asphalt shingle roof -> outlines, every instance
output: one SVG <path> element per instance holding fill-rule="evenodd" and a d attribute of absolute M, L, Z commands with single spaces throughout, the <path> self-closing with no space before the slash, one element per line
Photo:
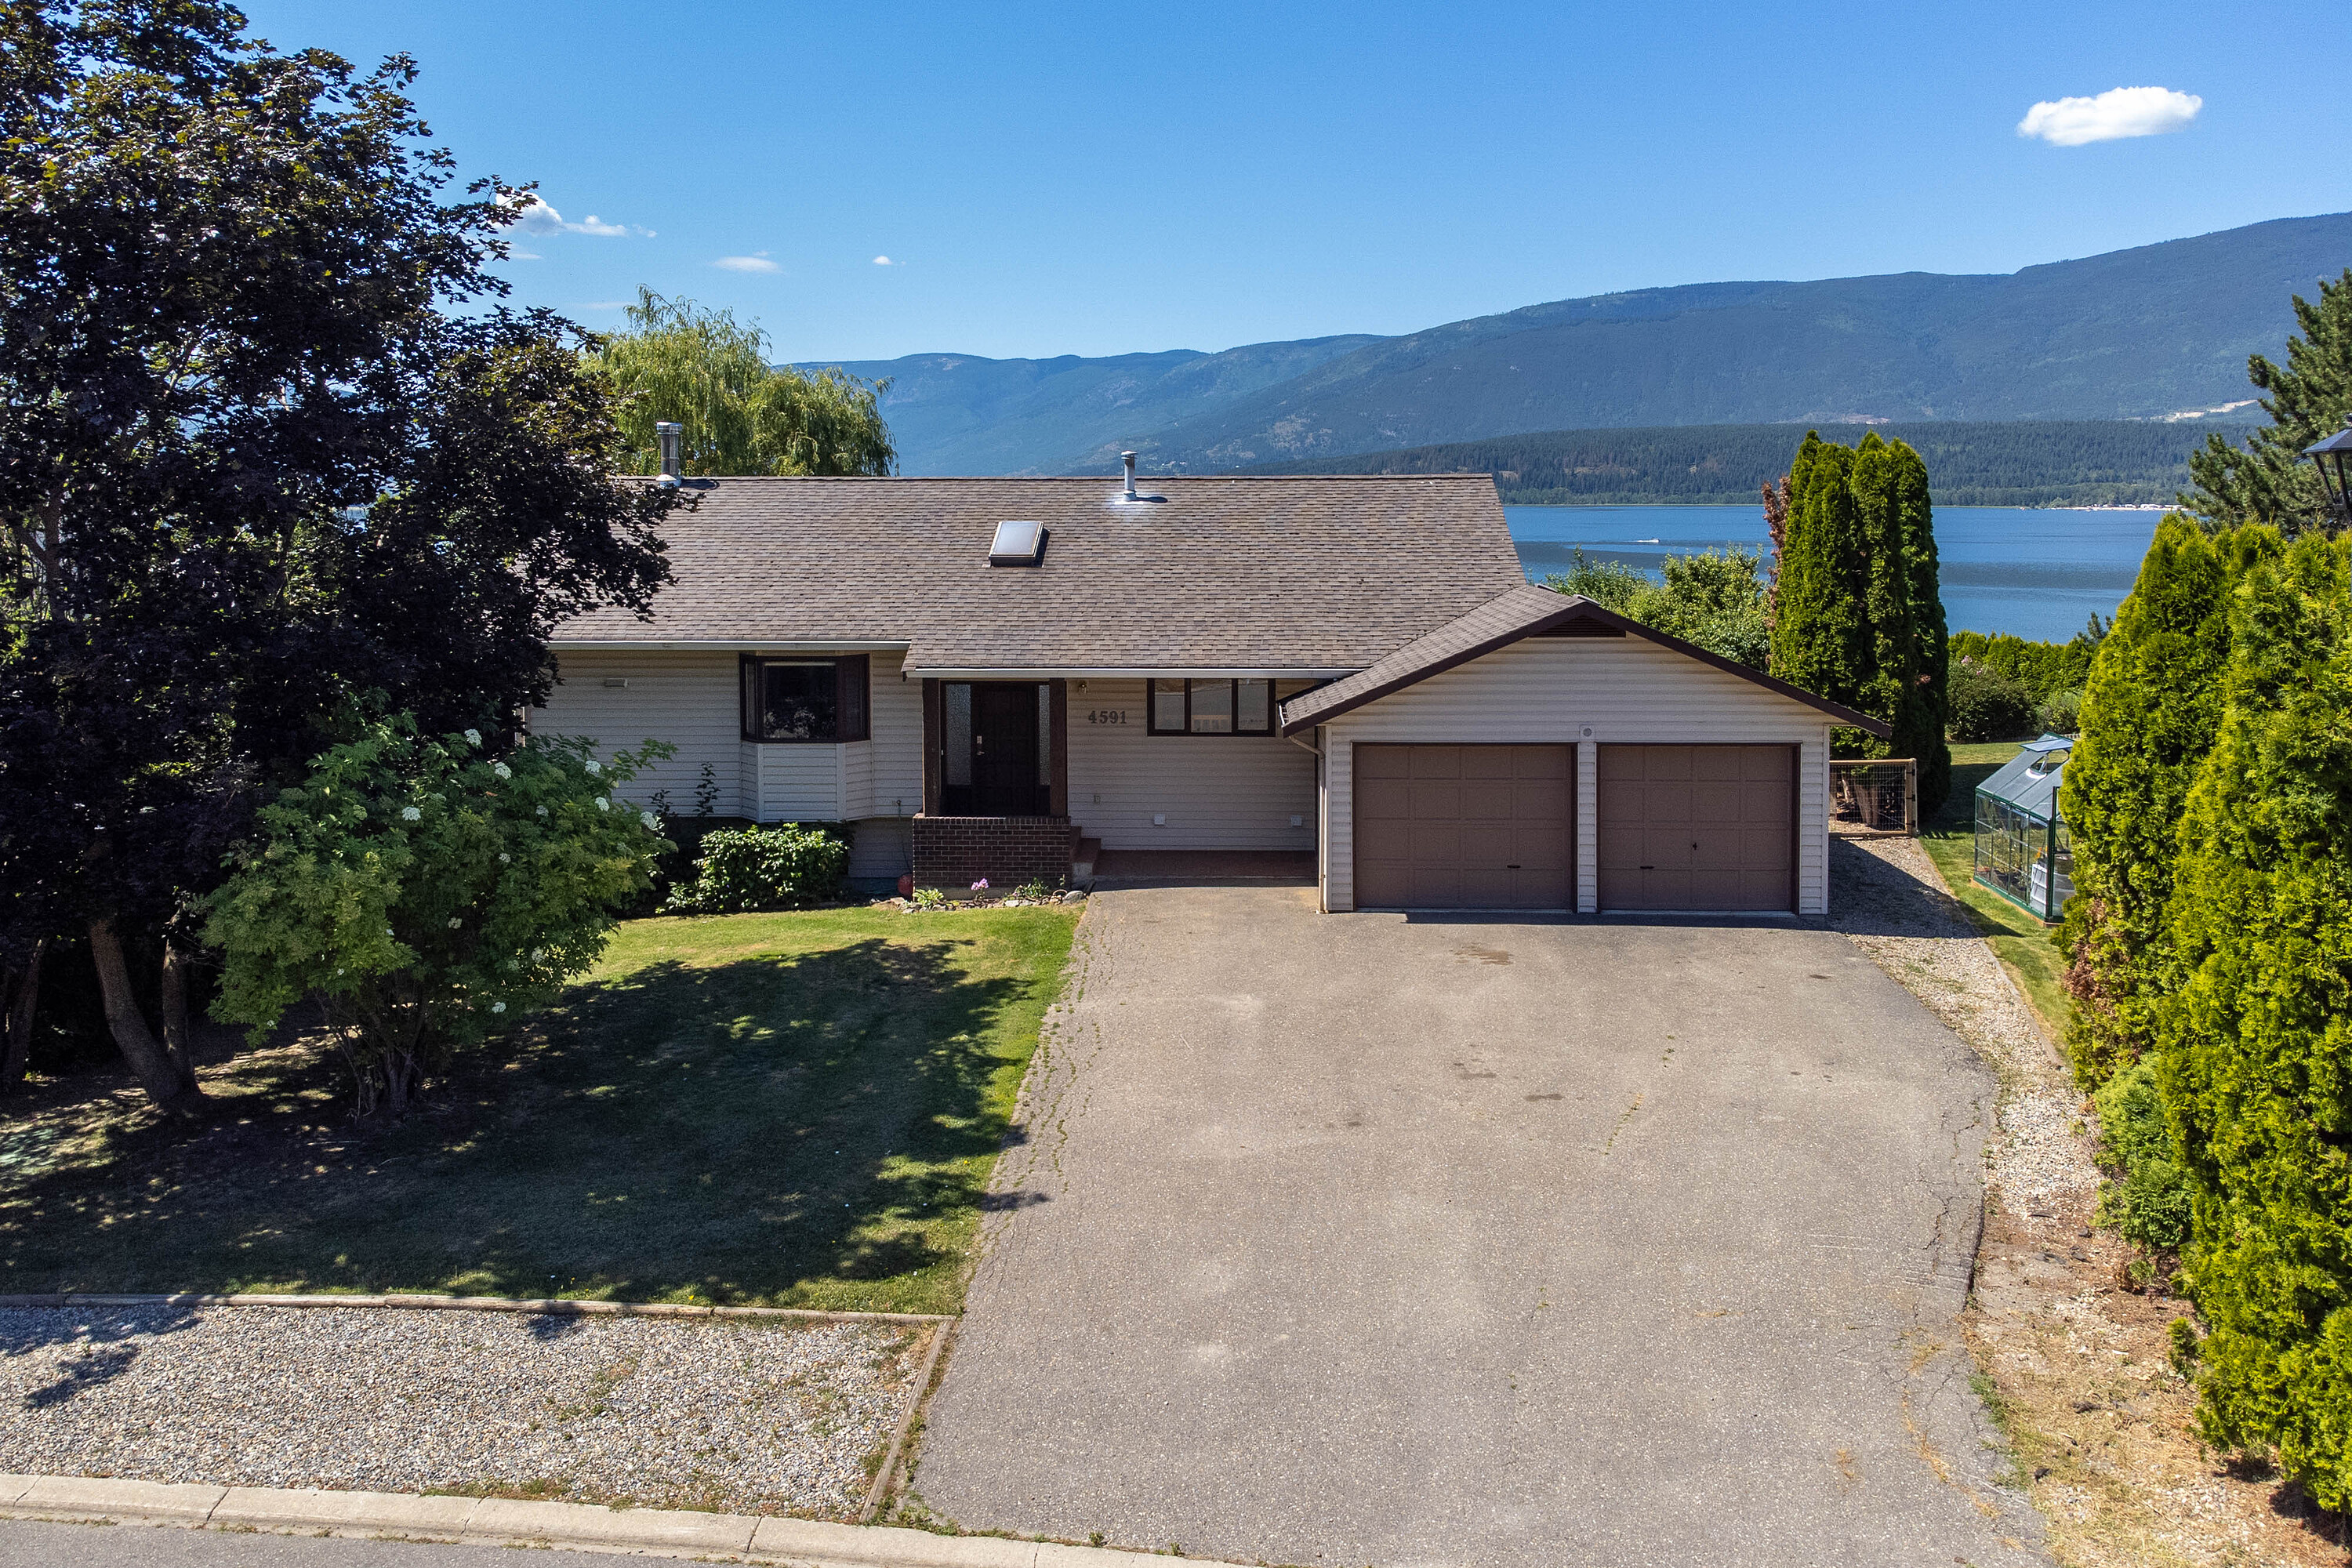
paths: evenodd
<path fill-rule="evenodd" d="M 676 581 L 656 598 L 650 622 L 620 609 L 596 610 L 557 629 L 561 642 L 909 642 L 908 666 L 920 668 L 1358 669 L 1525 582 L 1491 479 L 1479 476 L 1148 478 L 1138 490 L 1162 500 L 1124 503 L 1118 479 L 725 479 L 688 481 L 699 507 L 673 516 L 663 529 Z M 986 560 L 997 523 L 1037 520 L 1050 531 L 1041 566 L 991 568 Z"/>

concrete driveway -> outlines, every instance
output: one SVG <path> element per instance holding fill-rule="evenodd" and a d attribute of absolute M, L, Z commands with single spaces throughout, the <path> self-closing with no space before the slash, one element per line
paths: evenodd
<path fill-rule="evenodd" d="M 1991 1123 L 1992 1081 L 1968 1047 L 1835 932 L 1811 925 L 1480 921 L 1314 913 L 1307 889 L 1155 887 L 1097 894 L 1081 932 L 1082 986 L 1033 1083 L 1027 1140 L 999 1170 L 1005 1199 L 925 1436 L 914 1489 L 927 1507 L 966 1526 L 1280 1563 L 1981 1565 L 2037 1561 L 2038 1522 L 2000 1468 L 1958 1330 L 1979 1218 L 1979 1149 Z"/>

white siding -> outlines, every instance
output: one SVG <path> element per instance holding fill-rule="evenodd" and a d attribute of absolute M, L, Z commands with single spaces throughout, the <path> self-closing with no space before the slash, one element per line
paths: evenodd
<path fill-rule="evenodd" d="M 1069 814 L 1087 837 L 1098 837 L 1106 848 L 1309 850 L 1318 846 L 1315 758 L 1303 746 L 1275 737 L 1154 735 L 1148 731 L 1145 682 L 1139 680 L 1091 679 L 1068 683 Z M 1099 715 L 1123 714 L 1124 722 L 1104 722 Z M 1283 696 L 1305 689 L 1286 685 Z M 1165 825 L 1154 826 L 1154 816 L 1165 816 Z"/>
<path fill-rule="evenodd" d="M 901 655 L 887 652 L 871 655 L 870 740 L 844 745 L 749 743 L 741 741 L 737 654 L 577 650 L 558 655 L 561 680 L 548 704 L 530 716 L 533 733 L 589 736 L 604 757 L 650 738 L 669 742 L 679 752 L 624 788 L 625 797 L 643 804 L 665 789 L 673 812 L 691 814 L 702 764 L 710 763 L 719 792 L 714 814 L 773 821 L 850 821 L 873 817 L 903 819 L 874 835 L 859 832 L 851 874 L 893 877 L 907 868 L 908 830 L 904 822 L 919 808 L 921 784 L 921 686 L 901 678 Z M 626 687 L 606 687 L 606 679 L 625 679 Z"/>
<path fill-rule="evenodd" d="M 824 822 L 843 820 L 844 746 L 818 743 L 772 743 L 755 746 L 759 783 L 757 819 L 762 822 Z"/>
<path fill-rule="evenodd" d="M 894 652 L 871 655 L 869 741 L 847 747 L 848 784 L 844 808 L 849 818 L 914 816 L 920 809 L 922 784 L 922 704 L 920 681 L 902 678 L 902 656 Z"/>
<path fill-rule="evenodd" d="M 1799 913 L 1827 912 L 1827 746 L 1830 721 L 1818 710 L 1644 640 L 1627 638 L 1528 638 L 1341 716 L 1326 728 L 1324 908 L 1337 912 L 1354 909 L 1350 746 L 1357 742 L 1782 743 L 1801 746 Z M 1587 793 L 1584 750 L 1579 758 L 1580 908 L 1586 897 L 1581 848 L 1593 831 L 1592 796 Z"/>
<path fill-rule="evenodd" d="M 606 758 L 655 738 L 677 746 L 677 756 L 656 764 L 622 789 L 625 797 L 641 805 L 665 789 L 673 812 L 691 814 L 701 767 L 710 763 L 719 790 L 715 815 L 742 816 L 745 813 L 736 654 L 729 653 L 562 651 L 556 656 L 561 679 L 544 707 L 532 710 L 528 723 L 533 734 L 583 736 L 593 740 L 599 755 Z M 606 679 L 626 680 L 626 687 L 606 687 Z"/>
<path fill-rule="evenodd" d="M 896 878 L 911 870 L 911 817 L 876 816 L 857 821 L 846 874 L 856 878 Z"/>

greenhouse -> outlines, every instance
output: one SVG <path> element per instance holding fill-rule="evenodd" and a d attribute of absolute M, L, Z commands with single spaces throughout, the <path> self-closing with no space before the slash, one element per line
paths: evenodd
<path fill-rule="evenodd" d="M 2046 733 L 2023 746 L 2019 754 L 1978 787 L 1975 803 L 1973 879 L 2046 921 L 2057 921 L 2073 893 L 2071 846 L 2067 828 L 2059 813 L 2057 796 L 2072 740 Z"/>

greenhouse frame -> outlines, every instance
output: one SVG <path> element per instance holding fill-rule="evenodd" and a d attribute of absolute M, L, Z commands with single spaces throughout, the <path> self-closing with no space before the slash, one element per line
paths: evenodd
<path fill-rule="evenodd" d="M 2058 808 L 2058 793 L 2073 740 L 2047 733 L 2023 746 L 2019 754 L 1977 787 L 1972 863 L 1974 881 L 2045 921 L 2056 921 L 2073 895 L 2071 837 Z"/>

